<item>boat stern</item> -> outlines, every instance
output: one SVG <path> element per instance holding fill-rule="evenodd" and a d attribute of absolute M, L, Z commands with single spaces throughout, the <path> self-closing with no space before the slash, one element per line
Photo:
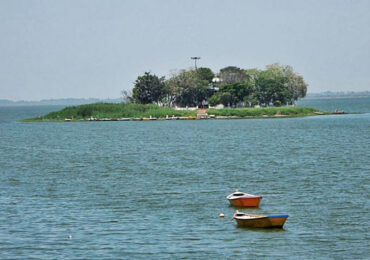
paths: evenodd
<path fill-rule="evenodd" d="M 286 221 L 289 216 L 287 215 L 271 215 L 273 216 L 268 216 L 269 219 L 271 223 L 271 227 L 273 227 L 282 228 Z"/>

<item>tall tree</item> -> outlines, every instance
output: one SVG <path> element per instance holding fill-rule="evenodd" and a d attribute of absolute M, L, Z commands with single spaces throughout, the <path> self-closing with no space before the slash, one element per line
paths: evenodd
<path fill-rule="evenodd" d="M 231 93 L 227 92 L 224 92 L 220 94 L 220 103 L 224 105 L 225 107 L 230 106 L 232 106 L 233 101 L 233 97 Z"/>
<path fill-rule="evenodd" d="M 221 99 L 220 98 L 221 92 L 216 92 L 216 93 L 212 95 L 212 96 L 207 99 L 209 100 L 207 100 L 209 105 L 214 106 L 215 106 L 221 103 Z"/>
<path fill-rule="evenodd" d="M 220 88 L 220 92 L 227 92 L 231 94 L 231 96 L 232 100 L 231 105 L 235 105 L 240 102 L 243 102 L 245 97 L 246 96 L 247 96 L 254 92 L 254 86 L 250 83 L 234 83 L 232 84 L 226 85 L 222 85 Z"/>
<path fill-rule="evenodd" d="M 249 81 L 250 82 L 254 83 L 258 78 L 259 74 L 261 71 L 256 68 L 250 68 L 252 69 L 247 69 L 245 70 L 245 74 L 246 74 Z"/>
<path fill-rule="evenodd" d="M 200 80 L 204 80 L 208 82 L 209 83 L 211 83 L 213 78 L 214 78 L 215 75 L 210 68 L 202 67 L 196 70 L 198 76 Z"/>
<path fill-rule="evenodd" d="M 199 74 L 194 70 L 183 70 L 178 73 L 173 75 L 171 78 L 166 81 L 166 86 L 170 94 L 169 98 L 174 103 L 180 106 L 192 106 L 201 105 L 203 100 L 207 99 L 209 95 L 209 88 L 208 86 L 209 82 L 199 77 Z"/>
<path fill-rule="evenodd" d="M 277 76 L 281 76 L 285 78 L 286 79 L 286 83 L 285 83 L 287 87 L 291 93 L 291 98 L 289 101 L 292 103 L 300 98 L 306 97 L 305 96 L 307 92 L 307 85 L 304 81 L 303 77 L 296 73 L 291 66 L 283 66 L 277 63 L 275 63 L 270 65 L 266 66 L 266 71 L 268 71 L 274 75 Z"/>
<path fill-rule="evenodd" d="M 220 70 L 220 71 L 219 75 L 222 81 L 222 84 L 228 85 L 226 84 L 240 83 L 244 83 L 248 82 L 249 78 L 245 71 L 237 67 L 233 66 L 229 66 Z"/>
<path fill-rule="evenodd" d="M 164 77 L 159 78 L 159 77 L 155 75 L 145 71 L 144 75 L 140 76 L 136 79 L 135 84 L 133 91 L 132 100 L 137 103 L 147 104 L 156 102 L 157 104 L 161 101 L 165 94 L 166 89 L 165 91 Z"/>
<path fill-rule="evenodd" d="M 292 94 L 289 90 L 287 84 L 287 79 L 284 75 L 280 73 L 276 73 L 273 69 L 268 69 L 262 72 L 261 72 L 256 82 L 257 92 L 257 97 L 260 103 L 268 105 L 271 103 L 269 102 L 275 103 L 275 101 L 279 101 L 283 104 L 291 100 Z"/>
<path fill-rule="evenodd" d="M 292 93 L 292 99 L 291 101 L 292 103 L 300 98 L 302 98 L 306 96 L 307 90 L 307 85 L 304 81 L 303 77 L 295 73 L 291 68 L 292 67 L 287 67 L 290 68 L 285 70 L 285 74 L 287 78 L 287 84 L 288 88 Z"/>

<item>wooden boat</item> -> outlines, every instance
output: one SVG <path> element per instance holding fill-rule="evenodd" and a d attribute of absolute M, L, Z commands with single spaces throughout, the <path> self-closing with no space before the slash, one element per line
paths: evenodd
<path fill-rule="evenodd" d="M 238 226 L 240 227 L 261 228 L 282 228 L 285 222 L 288 217 L 288 215 L 272 215 L 268 216 L 251 214 L 244 213 L 236 211 L 234 214 L 234 218 L 236 221 Z"/>
<path fill-rule="evenodd" d="M 235 192 L 231 194 L 226 197 L 229 201 L 232 206 L 241 207 L 258 207 L 260 202 L 262 199 L 262 197 L 257 195 L 249 194 L 243 192 L 239 192 L 237 189 Z"/>

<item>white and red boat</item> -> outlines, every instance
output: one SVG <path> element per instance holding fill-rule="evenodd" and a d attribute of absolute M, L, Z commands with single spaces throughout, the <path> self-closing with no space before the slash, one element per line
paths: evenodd
<path fill-rule="evenodd" d="M 235 192 L 231 194 L 226 197 L 229 201 L 232 206 L 241 207 L 258 207 L 261 200 L 262 200 L 262 196 L 255 195 L 242 192 L 241 192 L 237 190 Z"/>

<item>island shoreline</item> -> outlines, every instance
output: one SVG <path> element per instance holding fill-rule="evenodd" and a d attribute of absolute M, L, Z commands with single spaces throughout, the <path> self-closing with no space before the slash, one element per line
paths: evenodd
<path fill-rule="evenodd" d="M 253 108 L 228 108 L 216 109 L 178 110 L 171 108 L 158 106 L 151 104 L 147 105 L 141 104 L 127 104 L 98 103 L 94 104 L 90 104 L 63 108 L 62 110 L 50 113 L 46 115 L 34 118 L 23 119 L 21 122 L 71 122 L 112 121 L 160 121 L 183 120 L 219 120 L 242 119 L 257 119 L 280 118 L 292 118 L 323 115 L 332 115 L 332 113 L 325 112 L 309 107 L 275 107 Z"/>

